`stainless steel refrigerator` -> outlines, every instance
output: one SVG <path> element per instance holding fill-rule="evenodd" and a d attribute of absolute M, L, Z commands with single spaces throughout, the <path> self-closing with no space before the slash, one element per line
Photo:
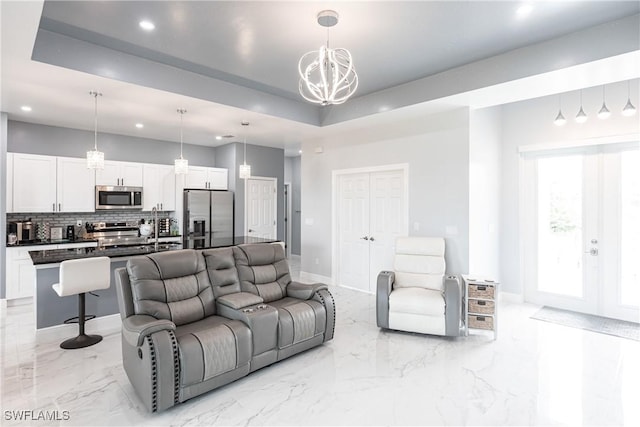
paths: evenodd
<path fill-rule="evenodd" d="M 233 240 L 234 234 L 234 193 L 229 191 L 209 190 L 184 190 L 183 197 L 183 231 L 183 248 L 206 248 L 211 247 L 224 240 Z"/>

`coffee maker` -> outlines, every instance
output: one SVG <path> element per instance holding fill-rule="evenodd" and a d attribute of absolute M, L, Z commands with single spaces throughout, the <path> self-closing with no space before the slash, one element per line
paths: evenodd
<path fill-rule="evenodd" d="M 31 242 L 35 240 L 35 224 L 30 220 L 19 222 L 11 222 L 7 224 L 7 230 L 8 234 L 15 234 L 17 238 L 17 243 Z"/>

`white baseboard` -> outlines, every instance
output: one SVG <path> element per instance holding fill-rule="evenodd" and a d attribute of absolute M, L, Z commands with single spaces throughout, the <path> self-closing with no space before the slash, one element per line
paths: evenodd
<path fill-rule="evenodd" d="M 500 301 L 510 303 L 524 303 L 524 296 L 521 294 L 500 291 L 499 296 Z"/>
<path fill-rule="evenodd" d="M 111 315 L 98 317 L 89 321 L 87 321 L 85 325 L 86 333 L 90 334 L 95 333 L 102 335 L 104 335 L 120 331 L 122 322 L 121 321 L 120 314 L 116 313 Z M 36 329 L 36 337 L 41 338 L 54 337 L 71 335 L 77 332 L 78 326 L 76 322 L 72 324 L 67 324 L 57 325 L 40 329 Z"/>
<path fill-rule="evenodd" d="M 300 280 L 303 282 L 315 282 L 324 283 L 330 286 L 334 286 L 332 279 L 329 277 L 312 273 L 301 271 L 300 274 Z"/>

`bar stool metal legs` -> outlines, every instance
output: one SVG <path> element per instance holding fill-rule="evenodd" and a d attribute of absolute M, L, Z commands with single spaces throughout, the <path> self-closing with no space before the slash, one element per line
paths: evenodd
<path fill-rule="evenodd" d="M 79 336 L 66 340 L 60 344 L 60 347 L 64 349 L 75 349 L 87 347 L 96 344 L 102 340 L 102 336 L 98 335 L 85 335 L 85 293 L 80 293 L 78 296 L 78 308 L 79 316 L 78 314 Z"/>

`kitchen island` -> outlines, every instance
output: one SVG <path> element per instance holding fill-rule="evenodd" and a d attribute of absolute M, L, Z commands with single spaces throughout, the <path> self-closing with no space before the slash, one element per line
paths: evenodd
<path fill-rule="evenodd" d="M 154 244 L 129 246 L 80 248 L 31 251 L 30 255 L 36 270 L 36 285 L 34 301 L 34 306 L 36 317 L 36 329 L 40 329 L 63 324 L 68 319 L 78 315 L 78 296 L 59 297 L 52 288 L 52 285 L 59 282 L 59 267 L 61 262 L 68 260 L 104 256 L 111 258 L 111 286 L 107 289 L 94 292 L 86 296 L 86 313 L 98 317 L 107 316 L 119 313 L 115 286 L 114 271 L 118 268 L 125 267 L 128 260 L 132 257 L 158 252 L 177 250 L 182 249 L 182 244 L 176 243 L 159 243 L 157 251 Z M 246 236 L 237 236 L 233 238 L 214 239 L 204 247 L 198 247 L 194 249 L 204 249 L 233 246 L 246 243 L 271 243 L 276 241 Z"/>

